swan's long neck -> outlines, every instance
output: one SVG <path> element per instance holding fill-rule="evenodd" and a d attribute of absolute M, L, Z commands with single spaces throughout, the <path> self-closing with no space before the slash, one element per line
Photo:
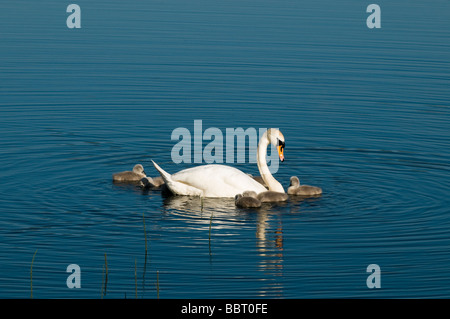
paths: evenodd
<path fill-rule="evenodd" d="M 284 189 L 280 183 L 272 176 L 266 162 L 267 149 L 270 144 L 270 139 L 269 141 L 267 134 L 267 130 L 263 135 L 259 143 L 257 153 L 257 162 L 258 168 L 262 178 L 271 191 L 281 192 L 284 193 Z"/>

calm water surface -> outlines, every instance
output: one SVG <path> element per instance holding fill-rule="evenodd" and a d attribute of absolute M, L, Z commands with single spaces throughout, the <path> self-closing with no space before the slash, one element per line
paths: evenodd
<path fill-rule="evenodd" d="M 73 30 L 66 28 L 66 4 L 56 1 L 2 3 L 0 13 L 0 298 L 30 298 L 30 264 L 37 249 L 33 267 L 33 297 L 38 298 L 102 298 L 126 298 L 157 298 L 156 278 L 159 273 L 159 298 L 245 298 L 450 297 L 450 195 L 450 1 L 378 1 L 382 11 L 382 29 L 373 30 L 366 28 L 366 5 L 356 1 L 179 1 L 77 1 L 82 9 L 82 29 Z M 193 132 L 194 119 L 202 119 L 204 128 L 280 128 L 286 137 L 285 161 L 274 176 L 287 188 L 290 176 L 298 175 L 303 183 L 320 186 L 324 192 L 322 197 L 303 199 L 293 197 L 281 205 L 265 205 L 257 211 L 235 208 L 233 200 L 164 197 L 159 190 L 142 191 L 134 186 L 112 184 L 111 173 L 131 169 L 134 164 L 142 162 L 148 174 L 156 177 L 151 158 L 172 173 L 195 164 L 174 164 L 169 153 L 176 142 L 170 139 L 173 129 L 184 126 Z M 81 289 L 67 289 L 67 265 L 75 263 L 81 267 Z M 367 289 L 367 265 L 378 264 L 381 269 L 381 289 Z M 246 172 L 257 175 L 256 163 L 232 164 Z M 108 281 L 104 291 L 105 253 L 107 257 Z M 145 254 L 145 237 L 149 248 Z"/>

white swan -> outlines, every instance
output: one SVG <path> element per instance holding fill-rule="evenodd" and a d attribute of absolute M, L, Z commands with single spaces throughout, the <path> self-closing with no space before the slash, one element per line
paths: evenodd
<path fill-rule="evenodd" d="M 267 191 L 265 187 L 243 172 L 235 168 L 229 166 L 214 164 L 204 165 L 186 169 L 171 175 L 164 171 L 159 165 L 152 161 L 155 167 L 159 172 L 168 188 L 176 195 L 191 195 L 205 197 L 223 197 L 234 198 L 236 194 L 240 194 L 246 191 L 254 191 L 258 194 Z M 284 162 L 284 155 L 283 153 L 285 141 L 283 134 L 279 130 L 271 128 L 267 130 L 262 136 L 257 149 L 257 164 L 262 178 L 270 190 L 283 193 L 285 192 L 281 184 L 274 178 L 270 172 L 266 161 L 267 147 L 271 144 L 276 145 L 280 160 Z"/>

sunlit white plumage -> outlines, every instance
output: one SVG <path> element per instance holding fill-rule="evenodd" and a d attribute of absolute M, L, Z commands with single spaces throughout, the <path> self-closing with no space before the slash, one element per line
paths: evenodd
<path fill-rule="evenodd" d="M 186 169 L 171 175 L 162 169 L 159 165 L 152 161 L 155 167 L 158 171 L 169 189 L 176 195 L 189 195 L 205 197 L 229 197 L 234 198 L 236 194 L 242 193 L 245 191 L 254 191 L 258 194 L 267 190 L 264 186 L 245 173 L 233 167 L 224 165 L 214 164 L 204 165 Z M 267 148 L 270 143 L 277 145 L 280 159 L 284 160 L 283 152 L 284 142 L 284 137 L 278 129 L 269 129 L 263 135 L 258 146 L 257 161 L 259 170 L 263 179 L 271 190 L 284 193 L 283 187 L 271 174 L 267 166 L 266 158 Z"/>

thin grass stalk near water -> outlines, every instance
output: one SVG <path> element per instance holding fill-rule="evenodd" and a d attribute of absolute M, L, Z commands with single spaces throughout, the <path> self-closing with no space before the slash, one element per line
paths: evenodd
<path fill-rule="evenodd" d="M 211 231 L 212 225 L 213 213 L 211 213 L 209 228 L 209 254 L 211 257 Z"/>
<path fill-rule="evenodd" d="M 147 244 L 147 235 L 146 231 L 145 218 L 145 213 L 143 213 L 143 222 L 144 232 L 145 248 L 145 261 L 147 258 L 148 247 Z"/>
<path fill-rule="evenodd" d="M 143 213 L 143 223 L 144 231 L 145 249 L 144 264 L 143 268 L 142 279 L 142 290 L 144 294 L 145 288 L 145 277 L 147 264 L 148 252 L 148 242 L 146 229 L 145 218 L 145 213 Z"/>
<path fill-rule="evenodd" d="M 211 239 L 211 231 L 212 225 L 213 213 L 211 213 L 209 228 L 209 242 Z"/>
<path fill-rule="evenodd" d="M 104 254 L 105 258 L 105 279 L 104 294 L 106 295 L 107 284 L 108 280 L 108 266 L 107 259 L 107 255 L 106 253 Z"/>
<path fill-rule="evenodd" d="M 101 299 L 106 295 L 106 291 L 108 278 L 108 271 L 107 258 L 107 254 L 105 253 L 104 255 L 105 259 L 105 263 L 103 269 L 102 282 Z"/>
<path fill-rule="evenodd" d="M 105 269 L 103 264 L 102 271 L 102 276 L 101 291 L 101 299 L 103 299 L 103 295 L 104 283 L 104 277 Z"/>
<path fill-rule="evenodd" d="M 134 270 L 135 282 L 135 299 L 137 299 L 137 261 L 135 257 L 135 266 Z"/>
<path fill-rule="evenodd" d="M 156 283 L 157 295 L 157 299 L 159 299 L 159 271 L 157 271 L 156 274 L 157 274 Z"/>
<path fill-rule="evenodd" d="M 36 254 L 38 250 L 36 248 L 36 250 L 33 256 L 30 269 L 30 298 L 33 299 L 33 275 L 32 270 L 33 272 L 33 266 Z"/>

